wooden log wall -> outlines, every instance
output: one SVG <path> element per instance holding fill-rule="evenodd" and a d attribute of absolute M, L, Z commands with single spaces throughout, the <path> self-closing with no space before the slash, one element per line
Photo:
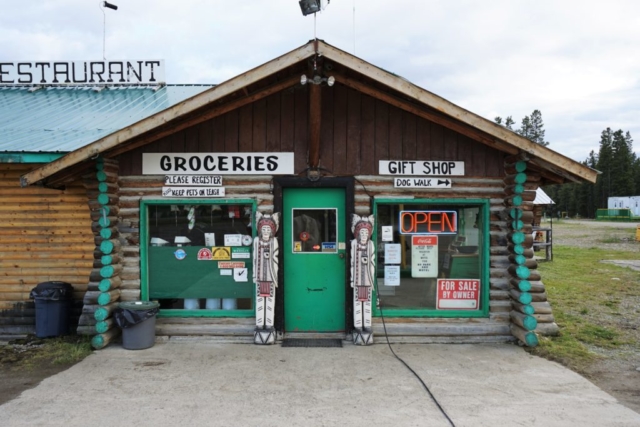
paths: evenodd
<path fill-rule="evenodd" d="M 29 298 L 29 292 L 39 283 L 49 281 L 61 281 L 70 283 L 74 287 L 71 322 L 74 327 L 77 323 L 93 260 L 93 237 L 86 193 L 81 182 L 72 182 L 61 190 L 33 186 L 26 188 L 20 187 L 20 176 L 42 165 L 39 164 L 1 164 L 0 169 L 0 256 L 0 334 L 26 334 L 35 332 L 35 311 L 33 302 Z"/>
<path fill-rule="evenodd" d="M 509 227 L 508 266 L 507 270 L 509 275 L 509 294 L 512 306 L 509 316 L 511 321 L 510 330 L 514 337 L 527 346 L 537 346 L 539 341 L 536 332 L 543 334 L 555 334 L 559 331 L 550 308 L 544 286 L 537 268 L 538 264 L 534 257 L 532 229 L 535 218 L 533 201 L 535 197 L 535 190 L 539 187 L 541 179 L 540 175 L 528 169 L 527 161 L 519 156 L 510 156 L 505 159 L 505 192 L 504 205 L 507 207 L 503 216 L 508 218 Z"/>
<path fill-rule="evenodd" d="M 93 335 L 92 340 L 92 346 L 97 349 L 103 348 L 119 336 L 120 331 L 112 318 L 113 310 L 120 298 L 121 274 L 123 269 L 122 262 L 122 244 L 118 228 L 119 220 L 119 189 L 117 184 L 118 178 L 119 166 L 117 161 L 99 157 L 96 162 L 96 172 L 85 177 L 84 181 L 90 208 L 92 221 L 91 228 L 94 234 L 93 267 L 90 273 L 88 288 L 83 300 L 84 306 L 77 332 L 81 334 Z"/>
<path fill-rule="evenodd" d="M 489 318 L 458 319 L 410 318 L 395 319 L 385 317 L 388 335 L 396 342 L 433 342 L 452 343 L 501 342 L 514 340 L 510 330 L 510 313 L 511 309 L 509 277 L 507 270 L 509 253 L 508 246 L 509 221 L 504 217 L 504 182 L 502 177 L 467 176 L 455 178 L 451 189 L 441 189 L 436 192 L 429 190 L 393 188 L 393 177 L 373 176 L 357 176 L 355 195 L 355 212 L 360 215 L 371 214 L 374 197 L 383 197 L 397 198 L 403 196 L 428 199 L 432 198 L 485 199 L 490 200 L 490 253 Z M 379 318 L 374 320 L 374 334 L 385 334 Z"/>

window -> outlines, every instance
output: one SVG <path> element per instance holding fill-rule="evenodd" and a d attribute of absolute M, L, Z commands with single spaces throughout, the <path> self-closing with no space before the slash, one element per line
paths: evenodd
<path fill-rule="evenodd" d="M 252 266 L 253 220 L 255 212 L 255 200 L 233 200 L 199 201 L 174 200 L 141 201 L 141 233 L 142 293 L 144 299 L 157 300 L 160 304 L 160 315 L 229 316 L 252 316 L 254 308 L 254 285 L 252 281 Z"/>
<path fill-rule="evenodd" d="M 376 218 L 377 278 L 378 306 L 375 314 L 380 315 L 380 309 L 384 310 L 384 315 L 396 316 L 465 317 L 488 316 L 489 262 L 489 202 L 484 200 L 459 200 L 377 199 L 374 203 L 374 213 Z"/>
<path fill-rule="evenodd" d="M 337 209 L 293 209 L 292 220 L 293 239 L 292 246 L 293 253 L 337 253 Z"/>

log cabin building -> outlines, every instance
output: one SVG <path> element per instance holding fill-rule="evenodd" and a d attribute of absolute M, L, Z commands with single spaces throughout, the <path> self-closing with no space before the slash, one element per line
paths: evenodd
<path fill-rule="evenodd" d="M 119 336 L 111 314 L 119 301 L 154 300 L 160 303 L 155 333 L 160 336 L 192 335 L 229 338 L 250 342 L 253 338 L 255 306 L 251 241 L 256 236 L 255 213 L 281 212 L 278 235 L 280 270 L 276 295 L 275 322 L 278 337 L 315 335 L 347 338 L 353 328 L 350 279 L 351 215 L 373 215 L 377 270 L 373 309 L 373 333 L 396 342 L 500 342 L 516 340 L 536 346 L 538 334 L 554 334 L 558 330 L 532 250 L 533 201 L 538 187 L 550 183 L 595 182 L 596 171 L 518 135 L 405 80 L 319 40 L 313 40 L 287 54 L 110 133 L 90 138 L 64 156 L 41 165 L 25 167 L 5 164 L 3 178 L 11 179 L 1 194 L 19 210 L 24 202 L 14 194 L 32 193 L 48 209 L 62 215 L 59 220 L 40 211 L 28 219 L 49 233 L 43 242 L 66 245 L 50 251 L 47 257 L 26 248 L 24 268 L 3 258 L 0 268 L 0 303 L 14 320 L 32 285 L 46 276 L 33 271 L 44 259 L 56 273 L 45 277 L 72 282 L 82 305 L 77 331 L 92 335 L 94 347 L 101 348 Z M 12 221 L 0 237 L 23 236 L 24 218 L 14 211 L 5 218 Z M 16 252 L 33 243 L 13 237 L 5 242 Z M 45 220 L 67 228 L 56 234 L 44 225 Z M 22 188 L 13 185 L 19 176 Z"/>

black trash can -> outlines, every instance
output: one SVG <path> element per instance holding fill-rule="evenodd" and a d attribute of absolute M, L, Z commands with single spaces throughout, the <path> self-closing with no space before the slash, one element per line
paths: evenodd
<path fill-rule="evenodd" d="M 69 333 L 73 287 L 69 283 L 56 281 L 42 282 L 30 291 L 30 298 L 34 299 L 36 311 L 36 336 L 40 338 L 55 337 Z"/>
<path fill-rule="evenodd" d="M 152 301 L 121 302 L 113 314 L 117 325 L 122 329 L 122 342 L 124 348 L 133 350 L 151 348 L 155 342 L 155 331 L 156 315 L 159 310 L 159 303 Z"/>

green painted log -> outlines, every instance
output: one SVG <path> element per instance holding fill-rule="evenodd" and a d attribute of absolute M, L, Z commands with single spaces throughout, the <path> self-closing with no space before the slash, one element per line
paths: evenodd
<path fill-rule="evenodd" d="M 510 215 L 512 219 L 521 219 L 523 215 L 523 211 L 521 209 L 515 208 L 511 208 L 509 214 Z"/>
<path fill-rule="evenodd" d="M 516 264 L 520 265 L 524 265 L 527 260 L 523 255 L 517 255 L 514 257 L 515 259 Z"/>
<path fill-rule="evenodd" d="M 113 266 L 109 265 L 105 266 L 100 269 L 100 274 L 102 277 L 103 278 L 111 278 L 114 274 L 115 271 Z"/>
<path fill-rule="evenodd" d="M 510 311 L 510 317 L 513 322 L 524 329 L 528 331 L 532 331 L 536 329 L 537 325 L 537 319 L 533 316 L 524 314 L 517 311 Z"/>
<path fill-rule="evenodd" d="M 102 279 L 98 284 L 98 289 L 102 292 L 106 292 L 110 290 L 116 289 L 121 287 L 122 281 L 123 280 L 119 277 L 112 277 L 114 278 Z"/>
<path fill-rule="evenodd" d="M 111 278 L 118 275 L 122 270 L 123 266 L 118 264 L 116 265 L 109 265 L 105 266 L 100 269 L 100 277 L 106 279 Z"/>
<path fill-rule="evenodd" d="M 520 195 L 514 195 L 514 196 L 507 199 L 508 200 L 510 200 L 510 204 L 513 206 L 521 206 L 523 202 L 523 197 Z"/>
<path fill-rule="evenodd" d="M 113 318 L 110 318 L 103 321 L 97 322 L 95 326 L 95 329 L 98 334 L 102 334 L 105 333 L 114 326 L 114 322 Z"/>
<path fill-rule="evenodd" d="M 98 191 L 101 193 L 107 193 L 109 188 L 107 183 L 105 182 L 100 182 L 98 185 Z"/>
<path fill-rule="evenodd" d="M 112 236 L 112 230 L 108 228 L 102 228 L 104 229 L 100 230 L 100 236 L 104 239 L 110 239 Z"/>
<path fill-rule="evenodd" d="M 111 210 L 110 206 L 101 206 L 99 210 L 98 211 L 101 216 L 103 215 L 103 211 L 104 211 L 104 215 L 108 216 Z"/>
<path fill-rule="evenodd" d="M 118 304 L 116 303 L 112 303 L 107 305 L 98 307 L 94 312 L 94 319 L 97 321 L 102 321 L 108 318 L 115 309 L 117 308 Z"/>
<path fill-rule="evenodd" d="M 525 266 L 520 265 L 516 267 L 515 272 L 517 277 L 521 279 L 527 279 L 531 276 L 531 272 L 530 269 Z"/>
<path fill-rule="evenodd" d="M 110 226 L 111 222 L 109 218 L 107 217 L 101 217 L 98 221 L 98 223 L 101 227 L 106 228 Z"/>
<path fill-rule="evenodd" d="M 515 170 L 520 173 L 525 172 L 527 168 L 527 163 L 524 161 L 519 161 L 515 163 Z"/>
<path fill-rule="evenodd" d="M 102 292 L 98 297 L 97 301 L 99 305 L 104 306 L 116 301 L 119 297 L 121 292 L 117 289 L 114 290 L 111 290 L 106 292 Z"/>
<path fill-rule="evenodd" d="M 524 243 L 524 242 L 526 238 L 525 234 L 521 232 L 516 232 L 512 234 L 511 239 L 512 242 L 517 245 Z"/>
<path fill-rule="evenodd" d="M 525 252 L 525 248 L 520 244 L 517 244 L 513 245 L 513 252 L 518 255 L 523 255 Z"/>
<path fill-rule="evenodd" d="M 119 249 L 120 245 L 120 243 L 116 240 L 111 239 L 113 240 L 103 240 L 100 244 L 100 249 L 103 255 L 107 255 L 111 254 L 114 250 Z"/>
<path fill-rule="evenodd" d="M 514 309 L 524 314 L 529 315 L 534 315 L 535 311 L 535 307 L 533 305 L 529 304 L 526 305 L 513 302 L 512 305 Z"/>
<path fill-rule="evenodd" d="M 97 196 L 97 200 L 99 204 L 104 205 L 114 205 L 118 203 L 119 199 L 117 195 L 105 193 L 101 193 Z"/>
<path fill-rule="evenodd" d="M 91 341 L 93 348 L 97 349 L 101 349 L 105 347 L 112 341 L 119 336 L 120 332 L 120 328 L 115 327 L 104 333 L 100 334 L 94 336 Z"/>
<path fill-rule="evenodd" d="M 107 178 L 107 177 L 106 173 L 102 170 L 101 170 L 97 172 L 96 177 L 99 182 L 105 182 Z M 525 177 L 525 181 L 526 181 L 526 175 Z M 524 182 L 524 181 L 522 182 L 523 184 Z"/>
<path fill-rule="evenodd" d="M 514 289 L 510 289 L 509 292 L 510 296 L 516 301 L 524 305 L 531 304 L 531 303 L 533 299 L 532 294 L 528 292 L 520 292 Z"/>
<path fill-rule="evenodd" d="M 517 173 L 514 178 L 514 183 L 517 184 L 523 184 L 525 183 L 527 179 L 527 175 L 525 173 L 519 172 L 521 173 Z"/>
<path fill-rule="evenodd" d="M 113 256 L 111 255 L 105 255 L 101 257 L 101 262 L 103 266 L 108 266 L 112 264 L 113 262 Z"/>
<path fill-rule="evenodd" d="M 512 229 L 520 231 L 523 227 L 524 225 L 522 221 L 520 220 L 514 220 L 511 225 L 512 227 Z"/>
<path fill-rule="evenodd" d="M 528 292 L 532 289 L 532 285 L 530 281 L 528 280 L 522 280 L 514 278 L 510 279 L 510 284 L 517 289 L 522 292 Z"/>
<path fill-rule="evenodd" d="M 511 324 L 510 328 L 512 335 L 529 347 L 536 347 L 539 343 L 537 335 L 533 332 L 527 331 L 514 324 Z"/>

